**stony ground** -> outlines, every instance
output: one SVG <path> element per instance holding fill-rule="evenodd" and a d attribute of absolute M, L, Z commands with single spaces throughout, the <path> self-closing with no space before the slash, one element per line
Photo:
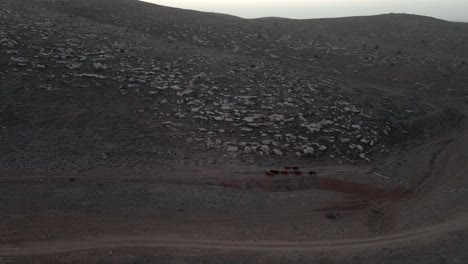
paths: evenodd
<path fill-rule="evenodd" d="M 359 80 L 369 81 L 366 74 L 386 65 L 383 73 L 390 78 L 394 68 L 406 75 L 405 67 L 438 69 L 450 63 L 450 70 L 455 71 L 451 82 L 462 82 L 468 67 L 449 58 L 419 56 L 402 51 L 406 46 L 389 47 L 368 43 L 355 35 L 363 36 L 365 31 L 374 38 L 373 42 L 396 38 L 396 33 L 380 35 L 371 34 L 375 28 L 361 28 L 358 33 L 347 32 L 341 22 L 324 20 L 294 21 L 271 19 L 249 21 L 227 16 L 190 14 L 186 21 L 180 19 L 187 12 L 150 5 L 137 17 L 133 12 L 141 12 L 146 4 L 129 1 L 116 1 L 127 6 L 126 13 L 113 9 L 112 1 L 44 1 L 2 1 L 0 39 L 2 99 L 0 116 L 2 124 L 2 168 L 57 170 L 71 168 L 79 170 L 97 166 L 126 167 L 149 163 L 164 164 L 171 160 L 186 160 L 190 163 L 208 165 L 227 162 L 255 164 L 289 160 L 330 161 L 336 163 L 371 162 L 399 150 L 411 140 L 429 137 L 435 133 L 431 127 L 418 128 L 418 121 L 436 119 L 449 128 L 457 121 L 457 114 L 421 102 L 416 98 L 408 98 L 382 90 L 378 95 L 342 78 L 362 74 Z M 447 22 L 401 15 L 387 15 L 376 19 L 386 26 L 408 22 L 418 34 L 427 34 L 419 25 L 427 20 L 443 29 Z M 426 50 L 443 45 L 441 36 L 430 35 Z M 466 52 L 465 35 L 460 35 L 455 48 Z M 221 20 L 220 26 L 211 25 L 212 20 Z M 208 154 L 207 158 L 199 159 L 200 153 Z M 363 24 L 357 17 L 350 22 Z M 450 29 L 464 28 L 464 23 Z M 439 76 L 447 73 L 438 71 Z M 322 35 L 329 31 L 334 34 Z"/>

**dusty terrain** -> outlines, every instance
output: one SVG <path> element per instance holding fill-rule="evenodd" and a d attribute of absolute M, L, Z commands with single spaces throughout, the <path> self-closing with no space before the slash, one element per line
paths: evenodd
<path fill-rule="evenodd" d="M 0 263 L 467 263 L 468 238 L 468 127 L 464 118 L 468 113 L 468 24 L 404 14 L 393 14 L 365 17 L 306 20 L 271 18 L 248 20 L 235 17 L 169 8 L 130 0 L 27 0 L 23 1 L 1 0 L 0 11 Z"/>

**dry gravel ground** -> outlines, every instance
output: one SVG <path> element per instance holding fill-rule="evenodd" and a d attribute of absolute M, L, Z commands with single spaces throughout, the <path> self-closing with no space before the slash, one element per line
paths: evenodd
<path fill-rule="evenodd" d="M 176 9 L 129 0 L 27 0 L 23 1 L 1 0 L 0 9 L 0 263 L 467 263 L 467 197 L 468 136 L 464 117 L 468 112 L 468 25 L 412 15 L 394 14 L 366 17 L 307 20 L 271 18 L 248 20 L 235 17 Z M 266 176 L 266 170 L 281 170 L 285 166 L 300 166 L 303 175 Z"/>

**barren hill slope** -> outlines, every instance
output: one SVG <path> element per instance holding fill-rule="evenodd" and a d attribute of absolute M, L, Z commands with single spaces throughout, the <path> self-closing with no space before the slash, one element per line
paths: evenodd
<path fill-rule="evenodd" d="M 466 263 L 468 181 L 468 127 L 464 117 L 468 112 L 468 26 L 464 23 L 454 23 L 426 17 L 399 14 L 329 19 L 296 20 L 277 18 L 245 19 L 231 16 L 177 9 L 130 0 L 0 0 L 0 263 L 386 263 Z"/>
<path fill-rule="evenodd" d="M 86 169 L 103 166 L 132 167 L 136 165 L 171 163 L 178 160 L 207 165 L 223 161 L 272 163 L 276 160 L 330 161 L 344 163 L 359 161 L 370 162 L 402 147 L 412 138 L 427 137 L 440 130 L 419 125 L 431 118 L 448 128 L 459 119 L 456 114 L 421 102 L 416 98 L 404 98 L 396 94 L 383 91 L 377 95 L 358 84 L 379 79 L 382 83 L 419 81 L 412 89 L 433 85 L 430 79 L 420 79 L 403 70 L 410 65 L 416 73 L 424 72 L 420 67 L 427 59 L 435 63 L 424 66 L 430 70 L 436 66 L 439 75 L 441 64 L 453 64 L 451 70 L 463 72 L 467 69 L 461 62 L 455 65 L 452 59 L 432 58 L 397 53 L 391 42 L 363 47 L 360 40 L 352 35 L 372 35 L 380 27 L 364 28 L 357 32 L 347 31 L 345 27 L 358 28 L 367 20 L 380 22 L 384 31 L 372 36 L 372 42 L 382 43 L 401 31 L 387 32 L 390 26 L 404 25 L 416 32 L 425 32 L 417 21 L 428 20 L 443 30 L 449 22 L 403 15 L 388 15 L 375 17 L 301 21 L 268 19 L 248 20 L 228 16 L 175 9 L 133 1 L 31 1 L 2 1 L 1 19 L 2 89 L 2 167 L 7 168 L 40 169 Z M 390 77 L 393 72 L 401 73 L 406 79 L 380 77 L 376 71 Z M 461 73 L 449 80 L 456 82 L 467 77 Z M 461 93 L 466 91 L 453 86 L 450 92 Z M 445 85 L 435 76 L 438 90 Z M 414 45 L 422 45 L 417 38 Z M 460 24 L 451 29 L 456 32 Z"/>
<path fill-rule="evenodd" d="M 55 4 L 53 8 L 100 22 L 116 25 L 145 33 L 175 43 L 190 43 L 197 46 L 213 48 L 229 53 L 239 54 L 257 58 L 268 59 L 273 58 L 283 63 L 296 65 L 307 70 L 320 70 L 341 75 L 406 87 L 410 89 L 427 90 L 437 93 L 466 94 L 468 51 L 468 24 L 450 22 L 422 16 L 399 14 L 390 14 L 374 16 L 327 19 L 297 20 L 271 18 L 247 20 L 225 15 L 199 12 L 170 8 L 134 1 L 73 1 L 59 5 Z M 423 78 L 425 83 L 419 82 Z"/>

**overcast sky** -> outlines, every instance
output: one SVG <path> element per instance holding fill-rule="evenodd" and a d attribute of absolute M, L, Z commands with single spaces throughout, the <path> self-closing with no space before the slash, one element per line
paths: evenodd
<path fill-rule="evenodd" d="M 144 0 L 162 5 L 198 10 L 216 12 L 235 15 L 246 18 L 253 18 L 271 16 L 294 18 L 314 18 L 337 17 L 363 15 L 369 15 L 396 12 L 394 13 L 406 13 L 430 16 L 453 21 L 461 21 L 468 22 L 468 0 L 234 0 L 230 1 L 224 0 Z"/>

